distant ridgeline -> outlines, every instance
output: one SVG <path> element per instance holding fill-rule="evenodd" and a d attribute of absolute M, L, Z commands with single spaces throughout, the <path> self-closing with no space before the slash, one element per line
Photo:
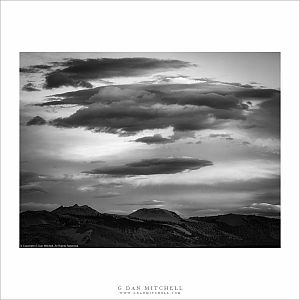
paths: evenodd
<path fill-rule="evenodd" d="M 269 218 L 252 215 L 243 215 L 231 214 L 207 217 L 192 217 L 185 220 L 174 212 L 158 208 L 140 209 L 126 216 L 113 214 L 100 213 L 86 205 L 80 206 L 76 205 L 68 207 L 62 206 L 52 211 L 28 211 L 20 213 L 20 247 L 67 247 L 71 246 L 88 247 L 204 247 L 280 247 L 280 219 Z"/>

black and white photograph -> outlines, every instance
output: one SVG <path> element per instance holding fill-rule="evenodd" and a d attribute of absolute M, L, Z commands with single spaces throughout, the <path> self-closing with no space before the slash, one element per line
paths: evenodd
<path fill-rule="evenodd" d="M 20 247 L 75 248 L 236 248 L 280 248 L 280 52 L 109 52 L 40 52 L 20 52 Z"/>
<path fill-rule="evenodd" d="M 1 279 L 0 298 L 8 300 L 70 299 L 126 299 L 130 300 L 157 299 L 218 300 L 233 299 L 299 300 L 299 222 L 300 218 L 299 185 L 300 180 L 299 161 L 300 98 L 299 81 L 299 0 L 243 1 L 164 1 L 79 1 L 53 1 L 3 0 L 1 4 L 1 76 L 0 80 L 1 166 L 0 239 Z"/>

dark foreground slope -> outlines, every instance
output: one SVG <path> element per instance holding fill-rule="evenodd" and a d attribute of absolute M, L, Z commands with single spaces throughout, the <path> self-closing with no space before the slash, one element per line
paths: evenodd
<path fill-rule="evenodd" d="M 101 214 L 87 206 L 75 206 L 69 207 L 62 207 L 51 212 L 45 211 L 28 211 L 20 214 L 20 247 L 71 247 L 75 246 L 82 247 L 280 247 L 280 220 L 250 215 L 236 215 L 232 214 L 209 217 L 194 217 L 187 219 L 183 219 L 175 213 L 160 209 L 141 209 L 127 216 L 123 216 L 107 214 Z"/>

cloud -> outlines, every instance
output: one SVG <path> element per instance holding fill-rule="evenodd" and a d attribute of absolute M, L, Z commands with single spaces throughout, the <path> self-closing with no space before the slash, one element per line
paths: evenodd
<path fill-rule="evenodd" d="M 212 92 L 208 93 L 202 93 L 201 90 L 196 90 L 192 91 L 186 90 L 181 91 L 173 91 L 161 97 L 163 103 L 172 104 L 184 105 L 205 106 L 217 109 L 247 109 L 249 105 L 242 104 L 240 99 L 233 95 L 232 94 L 224 95 Z"/>
<path fill-rule="evenodd" d="M 226 138 L 230 138 L 230 135 L 228 134 L 222 134 L 224 133 L 220 134 L 216 133 L 218 134 L 210 134 L 209 137 L 214 138 L 219 138 L 217 137 Z"/>
<path fill-rule="evenodd" d="M 97 191 L 102 190 L 106 188 L 119 188 L 123 186 L 123 183 L 117 182 L 107 182 L 103 181 L 103 182 L 92 185 L 87 185 L 79 186 L 77 189 L 82 192 Z"/>
<path fill-rule="evenodd" d="M 185 143 L 188 144 L 200 144 L 203 142 L 200 140 L 196 141 L 192 141 Z"/>
<path fill-rule="evenodd" d="M 20 192 L 21 194 L 38 193 L 47 193 L 44 189 L 40 187 L 40 185 L 41 179 L 37 173 L 31 172 L 20 172 Z"/>
<path fill-rule="evenodd" d="M 121 194 L 120 193 L 114 192 L 109 192 L 107 193 L 106 193 L 99 195 L 94 196 L 94 198 L 100 198 L 98 199 L 107 198 L 112 198 L 117 197 Z"/>
<path fill-rule="evenodd" d="M 251 114 L 248 115 L 247 120 L 244 125 L 245 127 L 250 126 L 248 128 L 256 132 L 259 136 L 264 137 L 273 137 L 280 138 L 280 109 L 281 103 L 280 96 L 280 92 L 269 92 L 273 95 L 271 98 L 260 100 L 260 102 L 255 109 L 253 109 Z"/>
<path fill-rule="evenodd" d="M 147 129 L 161 129 L 173 126 L 174 131 L 191 131 L 207 129 L 217 129 L 224 128 L 224 123 L 231 121 L 239 121 L 242 128 L 252 130 L 278 135 L 279 131 L 280 92 L 276 90 L 244 87 L 240 84 L 229 85 L 206 82 L 193 84 L 139 84 L 108 86 L 52 95 L 49 101 L 37 105 L 45 106 L 70 104 L 84 106 L 72 115 L 64 118 L 58 118 L 51 121 L 52 126 L 71 128 L 82 127 L 90 130 L 129 135 Z"/>
<path fill-rule="evenodd" d="M 53 203 L 43 203 L 31 202 L 28 202 L 24 203 L 20 203 L 21 211 L 33 210 L 31 211 L 40 210 L 44 210 L 51 211 L 59 207 L 60 205 Z"/>
<path fill-rule="evenodd" d="M 34 182 L 39 181 L 39 179 L 40 179 L 38 174 L 33 172 L 21 171 L 20 174 L 20 184 L 21 186 L 33 183 Z"/>
<path fill-rule="evenodd" d="M 152 136 L 148 136 L 136 139 L 135 142 L 139 142 L 149 144 L 161 144 L 172 143 L 174 140 L 170 138 L 163 138 L 160 134 L 156 134 Z"/>
<path fill-rule="evenodd" d="M 161 176 L 157 175 L 140 179 L 137 177 L 133 183 L 138 186 L 169 186 L 173 191 L 176 186 L 186 186 L 190 187 L 195 186 L 203 187 L 203 190 L 218 191 L 231 190 L 251 191 L 257 192 L 259 187 L 263 186 L 265 189 L 267 184 L 269 189 L 280 187 L 280 171 L 278 161 L 270 161 L 263 159 L 258 160 L 248 159 L 249 160 L 233 161 L 219 161 L 215 163 L 213 168 L 206 168 L 205 171 L 200 170 L 186 173 L 184 174 L 170 174 L 167 176 Z M 266 201 L 256 201 L 254 202 L 264 202 Z"/>
<path fill-rule="evenodd" d="M 67 175 L 59 176 L 56 176 L 58 177 L 46 175 L 40 174 L 33 172 L 25 171 L 21 171 L 20 174 L 20 186 L 22 186 L 39 183 L 42 182 L 64 182 L 73 180 Z"/>
<path fill-rule="evenodd" d="M 165 202 L 164 201 L 156 200 L 146 200 L 144 201 L 138 202 L 132 203 L 134 202 L 122 203 L 121 203 L 117 205 L 126 206 L 137 206 L 141 207 L 146 206 L 163 206 Z"/>
<path fill-rule="evenodd" d="M 36 193 L 34 192 L 41 193 L 47 193 L 46 190 L 43 189 L 38 186 L 34 185 L 23 185 L 25 186 L 20 186 L 20 192 L 23 193 Z"/>
<path fill-rule="evenodd" d="M 96 188 L 92 186 L 81 186 L 76 189 L 82 192 L 87 192 L 96 190 Z"/>
<path fill-rule="evenodd" d="M 278 91 L 272 90 L 258 90 L 254 88 L 246 88 L 239 86 L 233 86 L 196 83 L 198 84 L 141 84 L 110 86 L 52 95 L 51 100 L 38 105 L 43 106 L 73 104 L 83 106 L 71 116 L 52 120 L 50 124 L 57 127 L 74 128 L 81 127 L 95 131 L 131 135 L 146 129 L 161 129 L 173 126 L 174 131 L 190 131 L 206 129 L 220 129 L 228 121 L 239 121 L 249 129 L 253 129 L 253 124 L 262 123 L 260 127 L 274 127 L 274 124 L 268 121 L 274 118 L 268 110 L 276 112 L 277 108 L 273 98 L 265 97 L 279 97 Z M 255 108 L 249 106 L 248 100 L 244 96 L 236 96 L 243 91 L 248 95 L 259 96 L 260 102 Z M 268 130 L 278 131 L 278 128 Z"/>
<path fill-rule="evenodd" d="M 177 208 L 177 210 L 180 215 L 188 217 L 195 216 L 201 217 L 208 216 L 214 216 L 224 214 L 224 211 L 220 209 L 212 208 L 199 208 L 199 205 L 193 205 L 189 206 L 185 205 L 182 205 Z"/>
<path fill-rule="evenodd" d="M 139 82 L 142 84 L 159 84 L 178 83 L 193 83 L 197 82 L 197 81 L 189 76 L 183 75 L 179 75 L 156 75 L 152 77 L 152 79 Z"/>
<path fill-rule="evenodd" d="M 36 88 L 32 83 L 28 83 L 24 85 L 22 89 L 22 90 L 30 92 L 35 91 L 40 91 L 40 89 Z"/>
<path fill-rule="evenodd" d="M 163 205 L 164 203 L 164 201 L 156 200 L 146 200 L 142 202 L 140 202 L 140 204 L 145 206 L 152 205 Z"/>
<path fill-rule="evenodd" d="M 194 80 L 199 81 L 203 81 L 209 83 L 219 84 L 231 86 L 245 88 L 255 88 L 255 84 L 256 85 L 259 83 L 252 81 L 254 82 L 250 82 L 250 84 L 244 84 L 237 82 L 229 82 L 216 80 L 209 78 L 194 78 Z"/>
<path fill-rule="evenodd" d="M 74 79 L 69 75 L 61 71 L 54 71 L 49 74 L 46 75 L 46 83 L 44 87 L 48 89 L 61 87 L 62 86 L 68 86 L 79 87 L 92 88 L 93 86 L 88 81 L 82 80 L 78 80 Z"/>
<path fill-rule="evenodd" d="M 252 203 L 254 204 L 237 209 L 237 212 L 244 214 L 254 214 L 259 216 L 276 217 L 280 217 L 280 205 L 276 205 L 268 203 Z"/>
<path fill-rule="evenodd" d="M 211 161 L 195 159 L 196 158 L 156 158 L 152 159 L 145 159 L 140 161 L 118 166 L 106 167 L 82 172 L 87 174 L 102 175 L 106 175 L 116 177 L 136 176 L 143 175 L 166 174 L 173 174 L 178 173 L 189 170 L 196 170 L 203 167 L 208 166 L 212 166 L 213 164 Z"/>
<path fill-rule="evenodd" d="M 36 172 L 21 171 L 20 174 L 20 190 L 21 196 L 26 194 L 35 193 L 48 193 L 42 186 L 44 182 L 67 182 L 71 181 L 71 179 L 68 175 L 58 176 L 52 176 L 35 173 Z"/>
<path fill-rule="evenodd" d="M 101 89 L 101 87 L 96 87 L 98 88 L 94 88 L 88 89 L 75 91 L 63 93 L 61 94 L 55 94 L 48 97 L 52 100 L 43 103 L 41 104 L 37 104 L 37 106 L 42 106 L 63 105 L 67 104 L 74 105 L 86 105 L 91 104 L 90 98 L 98 93 Z"/>
<path fill-rule="evenodd" d="M 50 121 L 49 124 L 61 128 L 76 128 L 81 127 L 98 132 L 102 132 L 115 133 L 121 135 L 133 135 L 140 131 L 148 129 L 163 129 L 169 127 L 173 127 L 174 131 L 188 131 L 217 128 L 228 120 L 240 120 L 245 118 L 239 109 L 230 111 L 220 110 L 215 111 L 208 109 L 202 109 L 198 107 L 187 107 L 164 105 L 156 106 L 154 105 L 149 107 L 125 101 L 121 103 L 113 103 L 109 105 L 105 105 L 98 103 L 93 104 L 85 108 L 80 109 L 70 116 L 63 118 L 58 118 Z"/>
<path fill-rule="evenodd" d="M 53 66 L 53 64 L 49 65 L 42 64 L 38 65 L 33 65 L 28 67 L 24 67 L 20 68 L 20 73 L 36 73 L 40 72 L 44 70 L 48 70 L 52 68 Z"/>
<path fill-rule="evenodd" d="M 93 185 L 92 187 L 96 189 L 101 188 L 111 187 L 115 188 L 119 188 L 123 186 L 123 183 L 116 181 L 118 182 L 110 181 L 108 182 L 103 182 Z"/>
<path fill-rule="evenodd" d="M 36 125 L 45 125 L 47 123 L 42 117 L 38 116 L 37 116 L 33 118 L 26 123 L 27 126 Z"/>
<path fill-rule="evenodd" d="M 237 87 L 219 86 L 215 84 L 166 84 L 149 84 L 139 84 L 119 85 L 98 87 L 96 88 L 52 95 L 53 100 L 40 104 L 42 106 L 68 104 L 89 105 L 95 103 L 109 104 L 109 103 L 126 101 L 130 100 L 143 105 L 152 105 L 157 103 L 169 105 L 175 104 L 185 106 L 185 105 L 204 106 L 216 109 L 248 109 L 249 105 L 244 101 L 244 97 L 235 96 L 239 91 L 244 90 L 250 94 L 255 90 L 245 88 Z M 260 93 L 256 91 L 255 93 Z"/>
<path fill-rule="evenodd" d="M 268 203 L 277 205 L 280 204 L 280 184 L 279 182 L 278 186 L 274 185 L 274 187 L 272 191 L 263 191 L 255 195 L 255 201 L 259 203 Z"/>
<path fill-rule="evenodd" d="M 63 68 L 49 73 L 46 76 L 45 88 L 51 89 L 52 88 L 57 88 L 61 86 L 72 86 L 79 87 L 77 86 L 90 87 L 87 85 L 92 85 L 87 81 L 98 79 L 118 77 L 139 76 L 155 72 L 175 69 L 192 66 L 190 63 L 178 60 L 168 60 L 149 58 L 112 58 L 90 59 L 71 59 L 60 63 Z"/>
<path fill-rule="evenodd" d="M 253 203 L 250 207 L 254 208 L 255 209 L 259 209 L 270 210 L 278 212 L 280 211 L 280 205 L 275 205 L 267 203 Z"/>
<path fill-rule="evenodd" d="M 234 92 L 234 95 L 238 97 L 241 97 L 245 99 L 263 99 L 268 100 L 266 99 L 271 99 L 279 95 L 281 93 L 277 90 L 271 89 L 264 89 L 258 88 L 260 89 L 251 88 L 253 89 L 241 89 L 237 91 Z"/>

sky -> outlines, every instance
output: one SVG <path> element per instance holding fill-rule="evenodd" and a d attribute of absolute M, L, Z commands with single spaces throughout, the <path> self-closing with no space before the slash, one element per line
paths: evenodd
<path fill-rule="evenodd" d="M 280 53 L 274 53 L 73 53 L 33 53 L 20 53 L 20 210 L 52 210 L 60 206 L 87 205 L 103 213 L 128 214 L 140 208 L 161 208 L 171 210 L 184 217 L 217 215 L 231 213 L 276 217 L 280 217 Z"/>

